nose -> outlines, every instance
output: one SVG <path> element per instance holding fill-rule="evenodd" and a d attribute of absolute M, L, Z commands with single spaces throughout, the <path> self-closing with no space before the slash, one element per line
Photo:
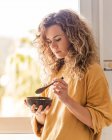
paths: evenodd
<path fill-rule="evenodd" d="M 57 43 L 54 41 L 53 40 L 50 46 L 53 48 L 56 48 L 57 47 Z"/>

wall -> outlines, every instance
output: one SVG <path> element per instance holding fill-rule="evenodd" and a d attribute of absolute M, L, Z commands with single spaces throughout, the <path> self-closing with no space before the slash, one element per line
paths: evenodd
<path fill-rule="evenodd" d="M 112 1 L 110 0 L 85 0 L 87 1 L 80 0 L 80 8 L 81 14 L 85 16 L 89 21 L 92 26 L 93 30 L 95 34 L 98 45 L 100 48 L 101 62 L 103 62 L 103 60 L 111 59 L 112 61 L 112 38 L 111 40 L 112 34 L 112 15 L 111 17 L 112 11 Z"/>
<path fill-rule="evenodd" d="M 112 15 L 111 17 L 112 13 L 112 0 L 103 0 L 103 31 L 104 33 L 103 35 L 104 39 L 103 37 L 104 41 L 103 39 L 104 45 L 103 58 L 106 59 L 111 59 L 112 61 Z"/>
<path fill-rule="evenodd" d="M 97 43 L 99 47 L 100 55 L 100 61 L 103 68 L 105 67 L 104 63 L 108 63 L 108 61 L 105 62 L 103 61 L 106 60 L 112 60 L 112 15 L 111 17 L 112 9 L 112 0 L 89 0 L 83 1 L 85 0 L 80 0 L 80 10 L 81 14 L 85 16 L 89 21 L 92 26 Z M 103 131 L 102 138 L 101 140 L 111 140 L 112 138 L 112 124 L 110 127 L 106 127 Z M 112 68 L 110 68 L 109 71 L 105 71 L 105 73 L 107 77 L 110 89 L 110 94 L 112 97 Z M 109 61 L 110 62 L 112 67 L 112 61 Z M 107 67 L 107 64 L 106 65 Z"/>

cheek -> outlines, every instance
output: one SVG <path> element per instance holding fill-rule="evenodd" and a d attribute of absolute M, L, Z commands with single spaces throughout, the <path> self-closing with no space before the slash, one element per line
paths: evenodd
<path fill-rule="evenodd" d="M 69 48 L 69 43 L 67 41 L 64 45 L 63 50 L 67 52 L 68 52 Z"/>
<path fill-rule="evenodd" d="M 63 43 L 65 47 L 64 46 L 65 50 L 69 50 L 68 49 L 70 45 L 70 43 L 68 39 L 66 38 Z"/>

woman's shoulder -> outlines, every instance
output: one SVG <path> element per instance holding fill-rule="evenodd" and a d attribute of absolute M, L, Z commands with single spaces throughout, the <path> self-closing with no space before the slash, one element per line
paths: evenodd
<path fill-rule="evenodd" d="M 92 73 L 99 72 L 103 72 L 103 69 L 101 65 L 97 63 L 92 63 L 94 64 L 90 64 L 87 69 L 87 72 L 94 72 Z"/>
<path fill-rule="evenodd" d="M 103 69 L 101 65 L 97 63 L 92 63 L 94 64 L 89 65 L 87 69 L 86 75 L 87 77 L 90 76 L 88 77 L 98 78 L 105 77 L 105 75 Z"/>

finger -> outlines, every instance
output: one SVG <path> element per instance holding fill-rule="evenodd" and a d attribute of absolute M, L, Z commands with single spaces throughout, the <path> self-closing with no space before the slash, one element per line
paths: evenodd
<path fill-rule="evenodd" d="M 61 88 L 61 89 L 54 88 L 53 91 L 54 93 L 60 96 L 64 96 L 62 95 L 67 92 L 66 90 Z"/>
<path fill-rule="evenodd" d="M 56 88 L 56 87 L 60 89 L 67 89 L 68 86 L 64 85 L 61 83 L 58 82 L 54 84 L 54 88 Z"/>
<path fill-rule="evenodd" d="M 42 111 L 43 106 L 41 105 L 39 106 L 37 111 L 40 112 Z"/>
<path fill-rule="evenodd" d="M 45 111 L 49 110 L 50 106 L 49 105 L 43 110 Z"/>
<path fill-rule="evenodd" d="M 41 105 L 37 108 L 39 109 L 35 112 L 36 114 L 37 115 L 41 115 L 42 114 L 42 110 L 43 106 Z"/>
<path fill-rule="evenodd" d="M 28 105 L 27 100 L 25 98 L 24 103 L 27 107 Z"/>
<path fill-rule="evenodd" d="M 42 112 L 42 114 L 47 114 L 50 108 L 49 104 Z"/>
<path fill-rule="evenodd" d="M 68 85 L 64 80 L 60 79 L 56 79 L 54 84 L 53 85 L 57 84 L 58 83 L 59 83 L 66 86 Z"/>
<path fill-rule="evenodd" d="M 60 90 L 55 90 L 55 88 L 53 92 L 58 95 L 60 96 L 61 92 Z"/>
<path fill-rule="evenodd" d="M 37 109 L 35 104 L 34 103 L 31 107 L 31 111 L 34 113 L 35 113 Z"/>
<path fill-rule="evenodd" d="M 52 90 L 54 90 L 55 92 L 55 90 L 59 92 L 62 92 L 63 89 L 64 92 L 68 91 L 68 86 L 64 86 L 60 84 L 57 84 L 53 86 Z"/>

